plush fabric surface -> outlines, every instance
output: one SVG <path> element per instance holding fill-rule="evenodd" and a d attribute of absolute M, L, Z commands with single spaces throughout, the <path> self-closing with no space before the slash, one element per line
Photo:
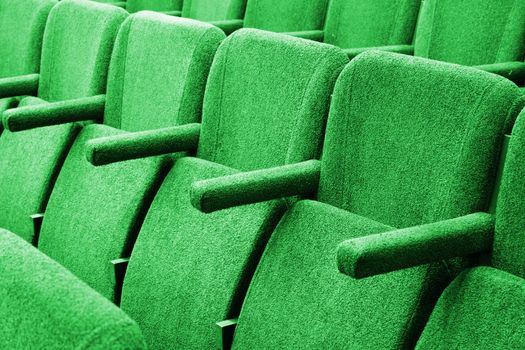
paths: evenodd
<path fill-rule="evenodd" d="M 243 19 L 247 0 L 223 0 L 219 1 L 215 0 L 184 0 L 182 8 L 182 17 L 185 17 L 203 21 L 234 19 Z"/>
<path fill-rule="evenodd" d="M 348 65 L 337 82 L 332 103 L 325 141 L 318 199 L 324 202 L 399 228 L 448 219 L 488 209 L 503 136 L 509 129 L 523 105 L 523 100 L 517 87 L 508 80 L 475 69 L 382 52 L 366 52 Z"/>
<path fill-rule="evenodd" d="M 309 30 L 321 29 L 323 28 L 328 0 L 289 0 L 285 1 L 279 0 L 249 0 L 246 7 L 244 26 L 250 28 L 255 28 L 278 32 L 285 32 Z"/>
<path fill-rule="evenodd" d="M 5 0 L 0 3 L 0 78 L 31 73 L 39 72 L 43 33 L 50 9 L 58 2 L 55 0 Z"/>
<path fill-rule="evenodd" d="M 15 133 L 4 131 L 0 136 L 0 169 L 4 169 L 0 173 L 0 227 L 4 228 L 16 233 L 29 242 L 33 242 L 34 237 L 33 224 L 30 215 L 43 212 L 61 166 L 78 131 L 78 126 L 68 124 Z M 23 98 L 19 104 L 26 106 L 40 104 L 46 102 L 35 98 Z"/>
<path fill-rule="evenodd" d="M 459 1 L 455 0 L 423 0 L 415 42 L 415 55 L 455 63 L 467 65 L 477 65 L 510 61 L 522 61 L 525 53 L 525 43 L 522 39 L 525 34 L 525 2 L 521 0 L 505 0 L 494 2 L 489 2 L 482 0 Z"/>
<path fill-rule="evenodd" d="M 365 218 L 322 203 L 311 201 L 299 201 L 284 217 L 273 234 L 252 282 L 242 310 L 234 340 L 234 349 L 304 348 L 357 349 L 381 349 L 410 348 L 408 340 L 416 325 L 422 322 L 421 313 L 413 314 L 416 308 L 429 308 L 431 298 L 437 298 L 442 281 L 444 266 L 440 265 L 431 270 L 425 266 L 356 281 L 338 272 L 335 262 L 335 253 L 338 242 L 346 238 L 388 231 L 392 228 Z"/>
<path fill-rule="evenodd" d="M 319 153 L 321 140 L 333 85 L 339 73 L 348 60 L 341 50 L 332 46 L 253 29 L 242 29 L 229 36 L 218 50 L 211 70 L 204 101 L 202 129 L 198 152 L 198 157 L 241 170 L 250 170 L 286 164 L 311 159 Z"/>
<path fill-rule="evenodd" d="M 497 205 L 496 218 L 496 228 L 492 254 L 492 264 L 496 267 L 514 274 L 521 277 L 525 277 L 525 269 L 524 265 L 525 257 L 523 230 L 525 223 L 525 217 L 523 214 L 525 211 L 524 195 L 525 187 L 525 170 L 524 166 L 525 158 L 525 112 L 522 112 L 515 125 L 512 133 L 503 174 Z"/>
<path fill-rule="evenodd" d="M 383 0 L 379 1 L 357 0 L 332 0 L 329 6 L 326 21 L 323 41 L 344 48 L 353 48 L 403 44 L 411 44 L 420 6 L 422 0 Z"/>
<path fill-rule="evenodd" d="M 216 50 L 224 35 L 218 28 L 202 22 L 174 17 L 151 12 L 142 12 L 131 16 L 124 22 L 116 41 L 109 74 L 106 108 L 104 122 L 108 125 L 128 131 L 141 131 L 200 121 L 206 79 Z"/>
<path fill-rule="evenodd" d="M 92 349 L 131 350 L 145 349 L 145 345 L 137 324 L 110 302 L 81 282 L 68 271 L 14 234 L 5 230 L 0 230 L 0 303 L 0 328 L 2 332 L 0 339 L 0 347 L 4 349 Z"/>
<path fill-rule="evenodd" d="M 115 37 L 122 22 L 127 16 L 127 12 L 120 8 L 90 1 L 74 0 L 63 0 L 51 10 L 44 37 L 41 66 L 41 77 L 38 96 L 48 101 L 56 101 L 99 94 L 105 91 L 107 71 Z"/>
<path fill-rule="evenodd" d="M 40 250 L 63 265 L 97 291 L 110 299 L 114 298 L 115 283 L 113 270 L 110 260 L 129 256 L 133 244 L 142 220 L 165 173 L 168 163 L 166 159 L 152 158 L 115 164 L 102 167 L 93 167 L 85 158 L 85 142 L 94 138 L 118 134 L 122 132 L 106 126 L 93 124 L 84 128 L 76 140 L 64 164 L 57 180 L 46 210 L 38 246 Z"/>
<path fill-rule="evenodd" d="M 344 70 L 335 87 L 325 141 L 318 199 L 326 204 L 299 202 L 280 223 L 267 246 L 245 301 L 235 337 L 235 348 L 317 348 L 321 347 L 363 349 L 408 348 L 414 345 L 434 302 L 450 278 L 464 262 L 442 262 L 360 280 L 347 279 L 338 272 L 336 264 L 336 246 L 346 239 L 429 222 L 456 217 L 486 208 L 491 194 L 492 181 L 503 135 L 523 104 L 518 88 L 507 80 L 470 68 L 380 52 L 368 52 L 358 57 Z M 353 219 L 359 214 L 369 219 Z M 383 223 L 370 225 L 371 220 Z"/>
<path fill-rule="evenodd" d="M 181 10 L 182 8 L 183 0 L 128 0 L 126 3 L 126 9 L 131 13 L 132 13 L 144 10 L 159 11 L 168 11 Z"/>
<path fill-rule="evenodd" d="M 164 182 L 152 205 L 133 250 L 124 285 L 121 306 L 140 326 L 151 349 L 191 348 L 212 348 L 215 343 L 215 322 L 238 315 L 242 301 L 252 274 L 264 247 L 284 208 L 276 202 L 269 202 L 247 207 L 237 208 L 208 215 L 201 213 L 191 206 L 189 199 L 189 188 L 192 181 L 234 173 L 233 169 L 195 158 L 181 158 L 176 164 Z"/>
<path fill-rule="evenodd" d="M 487 267 L 479 267 L 463 273 L 448 287 L 440 298 L 418 343 L 416 349 L 516 349 L 523 349 L 525 345 L 525 328 L 522 317 L 525 313 L 525 283 L 523 279 L 502 271 Z"/>

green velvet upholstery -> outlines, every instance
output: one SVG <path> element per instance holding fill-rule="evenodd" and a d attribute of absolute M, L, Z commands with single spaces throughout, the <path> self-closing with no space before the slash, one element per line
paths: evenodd
<path fill-rule="evenodd" d="M 248 28 L 255 28 L 277 32 L 289 32 L 307 30 L 319 30 L 323 28 L 328 0 L 289 0 L 285 1 L 279 0 L 248 0 L 244 22 L 244 26 Z"/>
<path fill-rule="evenodd" d="M 329 5 L 324 32 L 324 42 L 344 48 L 357 48 L 392 45 L 411 44 L 417 20 L 421 0 L 383 0 L 379 1 L 357 0 L 332 0 Z"/>
<path fill-rule="evenodd" d="M 126 11 L 116 7 L 88 1 L 76 0 L 63 0 L 51 11 L 44 36 L 38 96 L 48 101 L 58 101 L 100 94 L 105 91 L 108 66 L 117 32 L 122 22 L 127 16 Z"/>
<path fill-rule="evenodd" d="M 209 70 L 216 50 L 225 35 L 220 30 L 208 24 L 193 20 L 173 17 L 151 12 L 142 12 L 133 15 L 123 24 L 116 41 L 114 54 L 110 67 L 104 123 L 110 126 L 133 132 L 167 127 L 200 121 L 204 91 Z"/>
<path fill-rule="evenodd" d="M 523 321 L 523 316 L 525 312 L 525 280 L 503 271 L 487 267 L 481 267 L 463 272 L 445 291 L 439 300 L 416 347 L 417 350 L 434 349 L 523 349 L 525 345 L 525 329 Z"/>
<path fill-rule="evenodd" d="M 57 2 L 56 0 L 3 0 L 0 5 L 0 78 L 35 73 L 39 72 L 41 53 L 43 35 L 48 15 L 51 9 Z"/>
<path fill-rule="evenodd" d="M 38 246 L 44 252 L 62 264 L 103 295 L 114 300 L 118 298 L 116 281 L 110 260 L 129 256 L 143 218 L 171 162 L 166 158 L 142 159 L 95 168 L 85 159 L 86 145 L 89 140 L 118 135 L 128 135 L 125 131 L 145 130 L 199 120 L 206 75 L 216 49 L 224 35 L 220 30 L 208 24 L 168 16 L 152 12 L 142 12 L 130 16 L 124 23 L 117 39 L 115 58 L 112 62 L 105 114 L 105 125 L 96 124 L 85 127 L 75 142 L 57 180 L 47 207 Z M 136 74 L 141 67 L 148 67 L 147 71 Z"/>
<path fill-rule="evenodd" d="M 223 0 L 219 1 L 215 0 L 184 0 L 182 8 L 182 17 L 186 17 L 203 21 L 225 20 L 232 19 L 243 19 L 247 0 Z"/>
<path fill-rule="evenodd" d="M 126 3 L 126 9 L 131 13 L 145 10 L 158 11 L 180 11 L 182 8 L 183 0 L 128 0 Z"/>
<path fill-rule="evenodd" d="M 48 101 L 61 101 L 72 98 L 89 96 L 102 93 L 105 89 L 107 67 L 117 29 L 126 16 L 125 11 L 114 7 L 80 0 L 64 0 L 51 10 L 44 39 L 38 97 L 28 97 L 21 100 L 21 105 L 27 107 Z M 30 242 L 34 240 L 33 226 L 29 216 L 44 210 L 55 179 L 62 163 L 78 131 L 77 125 L 67 124 L 16 133 L 5 132 L 0 135 L 0 166 L 2 170 L 0 174 L 0 227 L 13 231 Z"/>
<path fill-rule="evenodd" d="M 167 177 L 153 202 L 132 252 L 123 287 L 121 307 L 139 323 L 151 349 L 187 348 L 212 348 L 215 342 L 215 322 L 238 315 L 250 279 L 264 246 L 284 209 L 283 201 L 273 201 L 251 206 L 226 210 L 208 215 L 202 214 L 190 205 L 190 186 L 194 181 L 235 173 L 239 170 L 258 169 L 308 160 L 318 155 L 331 92 L 337 75 L 347 62 L 346 56 L 338 48 L 277 34 L 268 34 L 254 29 L 242 29 L 226 39 L 218 50 L 210 74 L 205 97 L 200 142 L 197 150 L 198 158 L 182 158 L 177 161 Z"/>
<path fill-rule="evenodd" d="M 523 166 L 525 159 L 525 112 L 522 112 L 514 127 L 508 150 L 497 204 L 496 219 L 496 227 L 492 253 L 492 263 L 494 267 L 507 271 L 521 277 L 525 277 L 525 269 L 523 264 L 525 257 L 523 230 L 525 223 L 525 204 L 523 200 L 525 193 L 525 169 Z"/>
<path fill-rule="evenodd" d="M 462 262 L 440 262 L 360 280 L 346 279 L 338 271 L 336 263 L 337 244 L 345 239 L 389 231 L 394 227 L 401 228 L 453 218 L 488 208 L 503 134 L 509 129 L 523 102 L 518 88 L 507 80 L 475 69 L 376 51 L 362 54 L 348 65 L 339 78 L 334 91 L 323 152 L 318 200 L 325 203 L 302 201 L 297 203 L 279 224 L 266 248 L 245 300 L 234 341 L 234 348 L 317 348 L 327 343 L 332 348 L 373 349 L 406 348 L 414 345 L 435 300 Z"/>
<path fill-rule="evenodd" d="M 81 282 L 67 270 L 37 250 L 19 237 L 5 230 L 0 230 L 0 276 L 0 327 L 2 331 L 0 346 L 3 349 L 82 349 L 137 350 L 146 348 L 140 331 L 136 323 L 110 302 Z"/>
<path fill-rule="evenodd" d="M 522 39 L 525 34 L 525 2 L 517 0 L 505 0 L 494 2 L 479 0 L 458 1 L 454 0 L 424 0 L 422 6 L 415 41 L 415 55 L 465 65 L 477 65 L 511 61 L 523 61 L 525 54 L 525 43 Z"/>
<path fill-rule="evenodd" d="M 169 162 L 155 158 L 111 165 L 97 169 L 85 160 L 85 142 L 94 138 L 123 133 L 108 126 L 94 124 L 84 128 L 75 142 L 60 172 L 47 206 L 38 244 L 40 250 L 67 268 L 93 288 L 109 299 L 114 299 L 115 281 L 110 260 L 129 256 L 134 241 L 145 213 L 162 179 Z"/>

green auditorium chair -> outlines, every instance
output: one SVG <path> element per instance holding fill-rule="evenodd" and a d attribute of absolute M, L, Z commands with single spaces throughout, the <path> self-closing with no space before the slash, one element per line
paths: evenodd
<path fill-rule="evenodd" d="M 36 107 L 14 110 L 12 114 L 6 113 L 5 121 L 8 127 L 16 125 L 26 128 L 42 125 L 41 121 L 51 124 L 75 120 L 79 116 L 103 121 L 105 125 L 94 123 L 83 128 L 72 147 L 57 178 L 46 209 L 38 239 L 38 248 L 64 266 L 107 298 L 117 300 L 119 295 L 111 261 L 129 255 L 145 213 L 170 164 L 168 157 L 145 159 L 98 168 L 93 167 L 85 158 L 85 144 L 90 139 L 100 137 L 180 125 L 180 130 L 193 133 L 200 118 L 206 80 L 216 49 L 225 36 L 220 29 L 206 23 L 145 11 L 130 16 L 122 25 L 117 38 L 110 68 L 105 109 L 92 109 L 91 114 L 77 112 L 84 105 L 71 103 L 65 109 L 63 103 L 50 104 L 54 109 Z M 42 128 L 32 129 L 37 134 Z"/>
<path fill-rule="evenodd" d="M 134 13 L 139 11 L 148 10 L 160 12 L 164 13 L 169 15 L 180 16 L 183 2 L 182 0 L 128 0 L 126 3 L 126 8 L 130 13 Z"/>
<path fill-rule="evenodd" d="M 375 349 L 408 348 L 414 345 L 434 302 L 457 271 L 472 261 L 464 259 L 420 266 L 367 279 L 354 280 L 340 273 L 336 263 L 337 245 L 346 239 L 376 234 L 386 236 L 392 230 L 451 219 L 485 210 L 490 200 L 502 141 L 524 104 L 519 89 L 506 79 L 467 67 L 379 51 L 370 51 L 355 58 L 342 73 L 335 86 L 321 160 L 197 181 L 192 184 L 191 199 L 194 206 L 205 212 L 214 212 L 220 209 L 294 195 L 315 196 L 316 201 L 302 200 L 295 203 L 280 222 L 272 235 L 253 278 L 241 311 L 233 345 L 236 349 L 267 348 L 328 348 Z M 338 256 L 345 261 L 345 254 Z"/>
<path fill-rule="evenodd" d="M 63 267 L 43 254 L 19 237 L 5 230 L 0 230 L 0 301 L 0 328 L 2 332 L 0 339 L 0 348 L 13 350 L 24 349 L 73 349 L 132 350 L 146 349 L 142 335 L 136 323 L 109 301 L 91 289 Z"/>
<path fill-rule="evenodd" d="M 338 254 L 340 270 L 354 277 L 362 277 L 381 278 L 382 273 L 400 270 L 455 257 L 481 254 L 480 263 L 490 264 L 494 267 L 478 267 L 464 272 L 448 287 L 440 298 L 418 343 L 417 349 L 519 349 L 525 347 L 525 330 L 523 326 L 525 291 L 525 247 L 523 235 L 525 224 L 525 170 L 523 166 L 525 159 L 525 112 L 522 112 L 517 121 L 501 161 L 504 165 L 501 177 L 501 185 L 495 189 L 494 205 L 488 210 L 444 221 L 348 240 L 340 245 Z"/>
<path fill-rule="evenodd" d="M 357 0 L 331 0 L 328 7 L 324 30 L 310 30 L 299 32 L 292 32 L 287 34 L 320 41 L 341 47 L 352 58 L 367 49 L 386 46 L 384 50 L 402 53 L 413 51 L 412 42 L 420 6 L 422 0 L 383 0 L 379 1 Z"/>
<path fill-rule="evenodd" d="M 524 82 L 525 72 L 525 43 L 522 39 L 525 34 L 525 1 L 519 0 L 488 1 L 482 0 L 423 0 L 421 7 L 413 45 L 405 45 L 374 47 L 378 49 L 407 54 L 453 63 L 472 66 L 506 77 L 520 84 Z M 354 48 L 347 51 L 350 58 L 370 48 Z M 327 21 L 327 32 L 330 27 L 330 17 Z M 331 42 L 338 45 L 337 40 Z M 362 20 L 368 20 L 366 15 Z"/>
<path fill-rule="evenodd" d="M 246 0 L 223 0 L 219 1 L 215 0 L 184 0 L 182 6 L 182 17 L 190 18 L 203 21 L 212 21 L 235 20 L 243 19 L 246 5 Z"/>
<path fill-rule="evenodd" d="M 253 29 L 241 29 L 225 40 L 219 49 L 212 67 L 205 94 L 201 134 L 180 133 L 179 137 L 157 132 L 125 135 L 89 141 L 88 158 L 97 165 L 165 152 L 196 148 L 196 156 L 178 159 L 164 181 L 150 208 L 133 249 L 123 285 L 121 306 L 140 326 L 150 347 L 154 349 L 183 348 L 212 348 L 215 342 L 215 322 L 238 314 L 246 289 L 264 246 L 285 208 L 281 200 L 205 215 L 192 207 L 189 198 L 190 184 L 196 180 L 236 173 L 240 170 L 251 170 L 304 161 L 318 156 L 331 95 L 336 78 L 348 60 L 341 50 L 332 46 Z"/>
<path fill-rule="evenodd" d="M 100 106 L 103 102 L 100 95 L 105 91 L 108 65 L 118 28 L 127 15 L 126 11 L 115 7 L 88 1 L 74 0 L 63 0 L 51 10 L 44 37 L 40 74 L 32 74 L 0 79 L 0 96 L 34 95 L 25 97 L 17 105 L 25 108 L 15 108 L 8 111 L 22 110 L 36 104 L 51 105 L 46 102 L 67 103 L 78 98 L 87 105 Z M 43 211 L 62 162 L 77 133 L 78 129 L 76 125 L 70 124 L 45 128 L 36 132 L 31 130 L 19 133 L 15 133 L 5 130 L 0 136 L 0 227 L 16 232 L 30 242 L 33 238 L 33 222 L 29 216 Z"/>
<path fill-rule="evenodd" d="M 122 1 L 116 0 L 91 0 L 93 1 L 101 3 L 105 3 L 109 4 L 123 8 L 125 8 L 127 4 L 127 2 L 126 0 Z"/>

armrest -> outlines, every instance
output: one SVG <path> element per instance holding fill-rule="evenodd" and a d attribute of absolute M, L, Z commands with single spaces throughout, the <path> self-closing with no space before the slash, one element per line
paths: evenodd
<path fill-rule="evenodd" d="M 105 103 L 105 95 L 94 96 L 57 102 L 39 105 L 34 105 L 6 110 L 3 114 L 3 123 L 6 129 L 15 132 L 41 127 L 75 122 L 93 120 L 101 122 L 103 119 Z"/>
<path fill-rule="evenodd" d="M 180 17 L 182 15 L 182 11 L 180 10 L 174 10 L 172 11 L 161 11 L 161 13 L 171 16 L 175 16 Z"/>
<path fill-rule="evenodd" d="M 514 82 L 518 83 L 522 83 L 525 79 L 525 62 L 505 62 L 503 63 L 498 63 L 483 65 L 476 66 L 474 67 L 494 74 L 502 76 Z"/>
<path fill-rule="evenodd" d="M 161 155 L 184 151 L 190 151 L 197 148 L 200 132 L 200 124 L 195 123 L 179 126 L 141 132 L 128 133 L 112 136 L 99 138 L 88 141 L 86 145 L 86 154 L 88 161 L 97 166 L 123 161 Z"/>
<path fill-rule="evenodd" d="M 310 160 L 304 162 L 272 168 L 247 172 L 243 172 L 227 176 L 193 182 L 191 189 L 191 202 L 194 207 L 203 212 L 207 213 L 236 206 L 255 203 L 289 196 L 310 194 L 317 191 L 320 173 L 320 160 Z"/>
<path fill-rule="evenodd" d="M 239 29 L 243 28 L 244 21 L 240 19 L 236 19 L 232 20 L 228 20 L 212 21 L 207 22 L 218 27 L 222 30 L 223 30 L 226 35 L 230 35 L 230 34 Z"/>
<path fill-rule="evenodd" d="M 355 48 L 350 48 L 342 50 L 348 55 L 348 57 L 351 59 L 355 58 L 358 55 L 366 51 L 372 50 L 376 50 L 385 51 L 396 53 L 408 55 L 414 55 L 414 45 L 390 45 L 388 46 L 373 47 Z"/>
<path fill-rule="evenodd" d="M 451 258 L 489 251 L 492 245 L 495 221 L 494 216 L 486 213 L 476 213 L 454 219 L 366 236 L 348 240 L 340 244 L 337 251 L 337 259 L 339 271 L 354 278 L 363 278 Z"/>
<path fill-rule="evenodd" d="M 38 91 L 39 79 L 39 74 L 30 74 L 26 75 L 4 78 L 0 78 L 0 98 L 17 96 L 22 95 L 36 95 Z"/>
<path fill-rule="evenodd" d="M 323 42 L 324 38 L 324 31 L 320 30 L 312 30 L 308 31 L 290 32 L 281 33 L 285 34 L 300 38 L 312 40 L 314 41 Z"/>

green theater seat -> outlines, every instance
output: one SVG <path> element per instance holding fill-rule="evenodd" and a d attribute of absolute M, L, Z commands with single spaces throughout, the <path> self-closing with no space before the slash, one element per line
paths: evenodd
<path fill-rule="evenodd" d="M 250 279 L 266 242 L 285 208 L 282 201 L 272 201 L 243 208 L 237 208 L 210 215 L 202 214 L 191 206 L 189 195 L 190 186 L 193 181 L 222 175 L 304 161 L 318 156 L 330 98 L 336 78 L 348 60 L 342 51 L 332 46 L 252 29 L 242 29 L 226 39 L 218 50 L 209 78 L 204 101 L 203 118 L 200 133 L 172 132 L 132 134 L 91 141 L 88 156 L 94 164 L 101 164 L 163 152 L 169 153 L 184 145 L 193 147 L 187 139 L 198 139 L 197 157 L 186 157 L 178 160 L 167 176 L 152 204 L 136 241 L 124 281 L 121 308 L 139 323 L 151 349 L 189 348 L 212 348 L 215 342 L 215 322 L 238 314 Z"/>
<path fill-rule="evenodd" d="M 411 45 L 421 2 L 421 0 L 383 0 L 379 1 L 357 0 L 332 0 L 328 8 L 324 30 L 311 30 L 300 32 L 292 32 L 287 34 L 324 42 L 344 48 L 350 57 L 354 57 L 365 50 L 364 48 L 371 48 L 386 45 L 389 51 L 403 52 L 403 50 L 413 49 Z M 304 27 L 301 29 L 318 29 L 318 27 Z"/>
<path fill-rule="evenodd" d="M 0 93 L 4 96 L 14 96 L 34 93 L 34 96 L 21 99 L 19 106 L 24 108 L 12 109 L 8 111 L 22 110 L 36 104 L 80 98 L 97 102 L 101 97 L 88 97 L 104 93 L 106 86 L 107 69 L 118 28 L 127 15 L 125 11 L 115 7 L 87 1 L 73 0 L 63 0 L 51 10 L 44 38 L 40 73 L 9 78 L 0 79 Z M 29 216 L 43 211 L 62 162 L 78 131 L 77 125 L 70 124 L 50 127 L 36 131 L 32 130 L 16 133 L 6 130 L 0 136 L 0 216 L 0 227 L 16 232 L 25 239 L 31 242 L 33 238 L 33 222 Z"/>
<path fill-rule="evenodd" d="M 184 0 L 182 6 L 182 17 L 190 18 L 203 21 L 214 21 L 231 20 L 242 19 L 244 16 L 246 4 L 246 0 Z"/>
<path fill-rule="evenodd" d="M 525 327 L 523 321 L 525 310 L 525 280 L 506 272 L 489 267 L 478 267 L 462 274 L 448 287 L 440 298 L 415 348 L 419 350 L 462 349 L 523 349 L 525 345 Z"/>
<path fill-rule="evenodd" d="M 315 195 L 318 201 L 306 200 L 297 202 L 282 219 L 271 237 L 248 291 L 235 333 L 234 348 L 340 348 L 363 349 L 408 348 L 414 345 L 434 302 L 455 273 L 468 261 L 444 262 L 416 267 L 365 279 L 354 280 L 338 272 L 336 261 L 337 244 L 349 238 L 386 235 L 392 230 L 454 218 L 484 210 L 489 204 L 498 157 L 504 133 L 509 130 L 524 102 L 518 88 L 507 80 L 475 69 L 371 50 L 352 61 L 338 79 L 333 96 L 321 162 L 302 164 L 193 182 L 191 195 L 193 204 L 205 212 L 292 195 Z M 342 245 L 339 256 L 342 270 L 347 273 L 350 268 L 346 263 L 353 255 Z"/>
<path fill-rule="evenodd" d="M 141 131 L 197 122 L 200 118 L 206 79 L 216 50 L 225 35 L 217 28 L 206 23 L 149 12 L 141 12 L 131 16 L 123 23 L 118 35 L 110 68 L 106 103 L 97 120 L 103 120 L 105 125 L 93 124 L 83 128 L 72 147 L 58 176 L 46 209 L 38 242 L 38 248 L 64 266 L 100 293 L 110 299 L 116 299 L 116 281 L 110 261 L 129 255 L 144 216 L 170 164 L 169 158 L 145 159 L 98 168 L 93 167 L 85 158 L 85 145 L 90 139 L 123 134 L 127 131 Z M 45 114 L 45 110 L 41 113 L 34 113 L 23 126 L 34 121 L 58 122 L 62 119 L 53 119 L 61 113 Z M 6 124 L 16 121 L 25 109 L 19 108 L 16 115 L 11 115 Z M 76 109 L 72 107 L 61 110 L 63 118 Z M 42 128 L 34 128 L 34 132 L 38 135 Z M 45 140 L 40 140 L 40 147 L 46 144 Z"/>
<path fill-rule="evenodd" d="M 133 350 L 146 349 L 140 330 L 136 323 L 109 301 L 95 292 L 64 268 L 37 250 L 19 237 L 5 230 L 0 230 L 0 276 L 0 327 L 2 331 L 0 346 L 3 349 L 86 349 Z"/>
<path fill-rule="evenodd" d="M 165 14 L 171 15 L 180 16 L 183 2 L 183 0 L 128 0 L 126 3 L 126 8 L 130 13 L 134 13 L 140 11 L 147 10 L 161 12 Z"/>
<path fill-rule="evenodd" d="M 127 2 L 126 0 L 122 1 L 116 0 L 91 0 L 93 1 L 101 3 L 105 3 L 109 4 L 123 8 L 126 8 Z"/>

